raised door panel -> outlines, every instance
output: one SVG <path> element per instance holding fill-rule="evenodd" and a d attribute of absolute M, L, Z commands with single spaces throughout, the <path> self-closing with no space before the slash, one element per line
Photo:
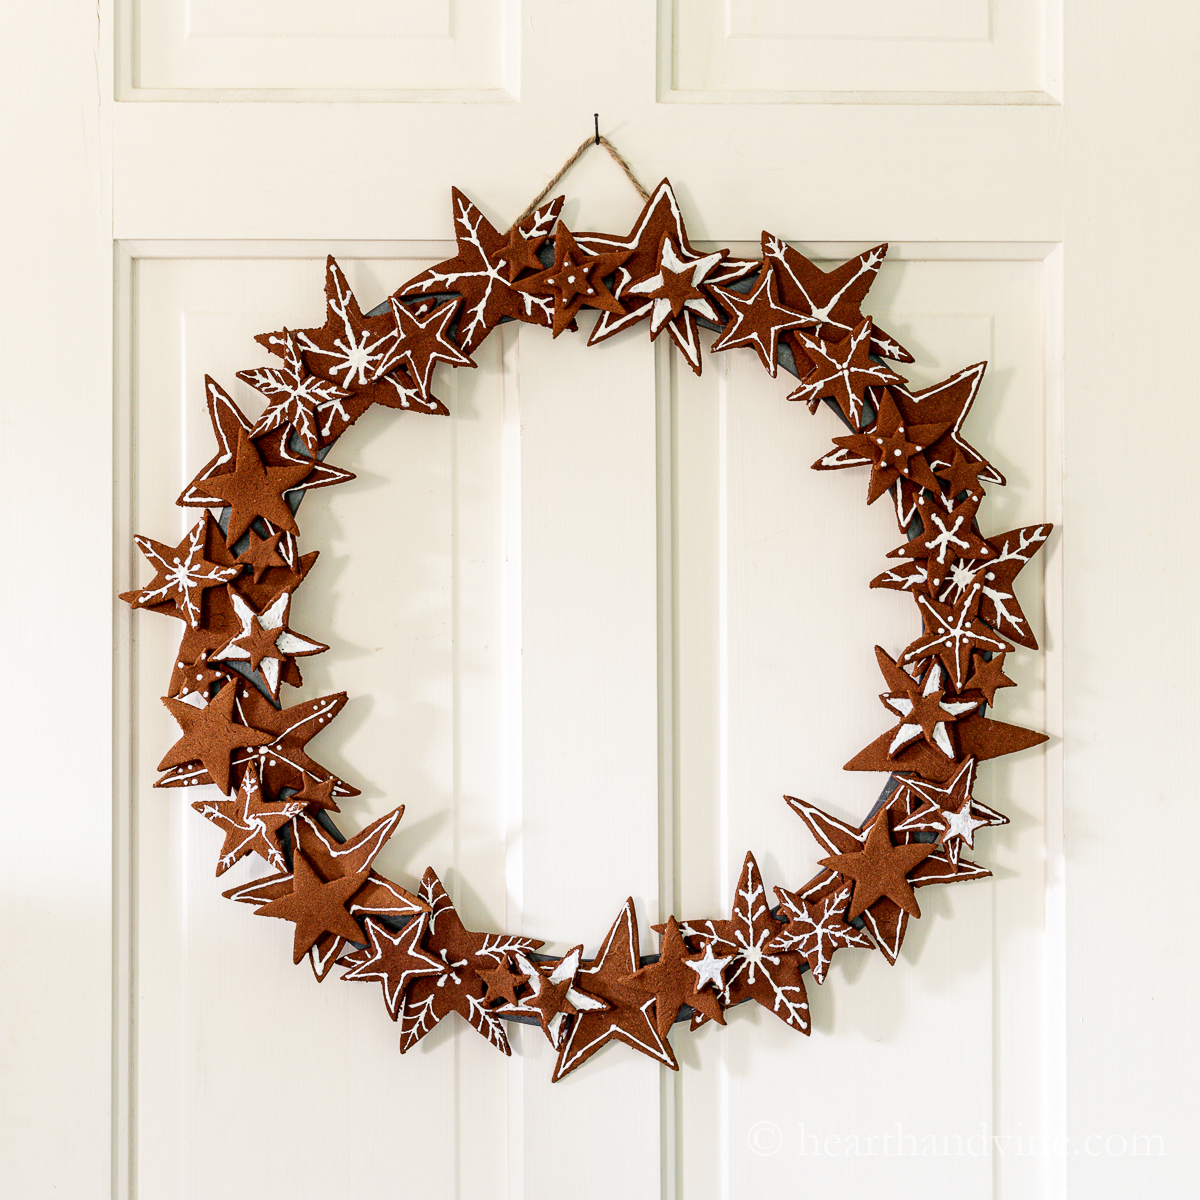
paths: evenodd
<path fill-rule="evenodd" d="M 319 0 L 125 0 L 123 60 L 129 64 L 127 86 L 150 93 L 236 91 L 244 97 L 332 92 L 352 99 L 382 92 L 386 96 L 470 101 L 509 99 L 516 63 L 512 24 L 516 6 L 503 0 L 358 0 L 354 4 Z M 336 150 L 321 158 L 328 168 L 339 170 Z"/>
<path fill-rule="evenodd" d="M 574 938 L 596 946 L 630 893 L 647 924 L 658 912 L 659 863 L 655 352 L 631 339 L 603 356 L 623 383 L 584 378 L 581 339 L 554 346 L 540 330 L 521 343 L 512 327 L 495 333 L 476 355 L 479 369 L 446 374 L 437 388 L 455 415 L 445 420 L 375 409 L 339 440 L 329 460 L 356 471 L 353 482 L 307 496 L 299 512 L 302 547 L 322 554 L 292 607 L 292 627 L 332 646 L 327 654 L 303 661 L 305 684 L 287 702 L 347 690 L 351 703 L 310 748 L 316 759 L 364 790 L 337 820 L 347 834 L 404 802 L 407 814 L 377 864 L 414 890 L 425 866 L 436 867 L 470 928 L 533 931 L 565 950 Z M 222 834 L 188 807 L 216 789 L 153 790 L 156 761 L 179 733 L 159 701 L 181 626 L 142 612 L 125 616 L 133 632 L 128 670 L 132 710 L 130 960 L 134 1173 L 146 1195 L 211 1196 L 232 1176 L 248 1190 L 337 1189 L 345 1164 L 331 1148 L 280 1162 L 266 1134 L 230 1138 L 227 1114 L 251 1096 L 270 1113 L 270 1128 L 314 1128 L 314 1096 L 333 1144 L 373 1129 L 433 1153 L 405 1156 L 404 1183 L 421 1195 L 477 1195 L 493 1186 L 498 1163 L 522 1195 L 522 1128 L 528 1129 L 530 1173 L 549 1131 L 598 1156 L 604 1132 L 588 1115 L 606 1106 L 641 1131 L 627 1147 L 641 1174 L 659 1173 L 660 1088 L 655 1067 L 612 1052 L 551 1093 L 553 1057 L 538 1031 L 513 1027 L 514 1056 L 506 1059 L 452 1016 L 403 1059 L 376 985 L 353 987 L 290 965 L 290 927 L 222 899 L 221 891 L 267 873 L 253 857 L 212 878 Z M 162 259 L 136 261 L 131 291 L 128 527 L 172 544 L 201 514 L 171 502 L 213 450 L 204 404 L 204 374 L 212 374 L 251 416 L 262 402 L 234 373 L 268 361 L 253 333 L 313 322 L 321 308 L 321 259 Z M 372 304 L 426 264 L 398 250 L 386 259 L 343 259 L 354 290 Z M 357 1185 L 383 1191 L 397 1178 L 394 1158 L 361 1159 Z M 145 578 L 145 563 L 122 550 L 125 586 Z"/>
<path fill-rule="evenodd" d="M 794 887 L 812 877 L 823 854 L 781 795 L 800 795 L 847 821 L 861 821 L 879 792 L 883 776 L 843 771 L 841 765 L 890 725 L 872 646 L 895 655 L 920 633 L 920 617 L 906 596 L 866 588 L 901 539 L 886 497 L 865 506 L 866 470 L 820 473 L 808 469 L 843 429 L 825 407 L 813 418 L 744 351 L 718 358 L 701 378 L 675 373 L 677 820 L 676 910 L 682 916 L 719 915 L 726 907 L 746 849 L 754 851 L 767 884 Z M 913 923 L 896 966 L 865 949 L 842 952 L 822 987 L 808 981 L 814 1033 L 806 1040 L 762 1008 L 735 1013 L 726 1027 L 677 1038 L 685 1070 L 677 1082 L 680 1194 L 750 1197 L 792 1186 L 838 1189 L 851 1171 L 857 1189 L 928 1195 L 1037 1195 L 1039 1162 L 1010 1148 L 1042 1132 L 1046 1031 L 1062 1000 L 1044 976 L 1044 808 L 1056 812 L 1062 797 L 1045 789 L 1043 756 L 1033 753 L 985 765 L 976 794 L 1012 817 L 1009 827 L 979 833 L 975 857 L 994 871 L 994 880 L 919 891 L 923 920 Z M 1055 267 L 1039 258 L 1002 262 L 1005 247 L 894 247 L 870 297 L 870 310 L 918 359 L 903 370 L 916 386 L 927 386 L 980 359 L 990 364 L 965 434 L 1007 475 L 1008 488 L 992 487 L 980 519 L 987 534 L 1044 521 L 1049 503 L 1043 471 L 1048 387 L 1044 357 L 1057 321 L 1043 301 Z M 1022 687 L 997 696 L 998 717 L 1045 729 L 1045 677 L 1061 668 L 1056 659 L 1021 650 L 1005 663 Z M 1044 555 L 1019 580 L 1025 612 L 1044 644 Z M 1007 1156 L 991 1139 L 1009 1135 Z"/>
<path fill-rule="evenodd" d="M 808 98 L 859 103 L 878 97 L 934 102 L 980 99 L 1004 102 L 1026 102 L 1046 98 L 1057 89 L 1055 0 L 910 0 L 906 3 L 859 0 L 833 5 L 814 0 L 664 0 L 664 21 L 659 25 L 668 77 L 663 81 L 677 99 L 709 99 L 726 103 Z"/>

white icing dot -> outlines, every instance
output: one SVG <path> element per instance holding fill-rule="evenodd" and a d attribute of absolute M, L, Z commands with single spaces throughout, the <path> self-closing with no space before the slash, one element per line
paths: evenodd
<path fill-rule="evenodd" d="M 901 456 L 901 451 L 900 449 L 896 449 L 895 451 L 894 449 L 894 456 L 899 457 Z"/>
<path fill-rule="evenodd" d="M 180 662 L 176 665 L 181 669 L 185 668 L 185 663 L 181 662 Z"/>
<path fill-rule="evenodd" d="M 271 767 L 275 767 L 277 764 L 276 760 L 271 760 L 269 764 Z"/>
<path fill-rule="evenodd" d="M 189 688 L 185 686 L 181 690 L 181 695 L 185 695 L 189 694 Z"/>
<path fill-rule="evenodd" d="M 994 573 L 988 572 L 984 577 L 989 581 L 993 581 L 995 577 L 994 578 Z"/>
<path fill-rule="evenodd" d="M 199 672 L 196 676 L 196 680 L 198 681 L 202 681 L 203 679 L 203 674 Z"/>
<path fill-rule="evenodd" d="M 568 282 L 570 283 L 574 283 L 575 281 L 575 277 L 574 275 L 570 275 L 569 277 L 568 275 Z"/>

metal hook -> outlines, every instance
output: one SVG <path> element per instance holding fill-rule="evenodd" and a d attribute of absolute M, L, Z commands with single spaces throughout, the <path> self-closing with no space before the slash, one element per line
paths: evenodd
<path fill-rule="evenodd" d="M 595 129 L 595 145 L 600 145 L 600 138 L 598 126 L 598 113 L 594 113 Z"/>

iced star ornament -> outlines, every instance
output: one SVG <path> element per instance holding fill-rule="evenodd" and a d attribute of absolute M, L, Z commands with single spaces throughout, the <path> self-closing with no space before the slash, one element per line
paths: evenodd
<path fill-rule="evenodd" d="M 500 234 L 471 200 L 456 188 L 451 191 L 454 231 L 458 246 L 458 254 L 410 280 L 398 290 L 398 297 L 457 295 L 462 298 L 457 337 L 458 348 L 465 354 L 471 353 L 499 323 L 508 319 L 549 327 L 553 318 L 552 300 L 513 287 L 523 275 L 543 269 L 538 253 L 555 228 L 564 200 L 560 196 L 514 224 L 506 235 Z"/>
<path fill-rule="evenodd" d="M 649 197 L 630 234 L 624 238 L 598 233 L 577 233 L 576 242 L 591 254 L 628 252 L 628 260 L 615 272 L 613 295 L 623 306 L 623 313 L 603 312 L 596 324 L 587 344 L 596 344 L 645 319 L 651 318 L 653 338 L 665 328 L 695 373 L 700 374 L 702 365 L 697 316 L 721 320 L 719 309 L 710 303 L 711 289 L 747 277 L 759 265 L 751 261 L 730 259 L 725 251 L 703 255 L 691 247 L 685 231 L 682 213 L 669 181 L 664 179 Z"/>
<path fill-rule="evenodd" d="M 237 565 L 221 566 L 205 558 L 205 525 L 201 523 L 194 527 L 176 547 L 170 547 L 146 537 L 135 536 L 135 544 L 155 569 L 156 575 L 144 589 L 122 594 L 120 598 L 134 606 L 167 611 L 185 620 L 190 627 L 197 628 L 201 625 L 203 596 L 207 589 L 222 585 L 237 576 L 242 568 Z"/>
<path fill-rule="evenodd" d="M 765 263 L 751 291 L 747 295 L 728 287 L 717 290 L 721 305 L 730 315 L 730 320 L 712 347 L 713 353 L 744 345 L 753 349 L 772 378 L 777 374 L 780 335 L 787 330 L 813 327 L 820 323 L 817 317 L 792 311 L 779 301 L 774 269 Z"/>
<path fill-rule="evenodd" d="M 329 649 L 326 645 L 295 634 L 287 625 L 291 599 L 290 593 L 284 592 L 262 613 L 255 612 L 242 596 L 235 592 L 230 597 L 241 629 L 220 649 L 211 654 L 212 661 L 244 663 L 250 670 L 259 672 L 272 699 L 278 699 L 282 666 L 290 659 L 317 654 Z"/>
<path fill-rule="evenodd" d="M 688 1027 L 732 1025 L 756 1005 L 801 1034 L 828 1019 L 811 1006 L 804 976 L 830 983 L 830 963 L 841 950 L 873 947 L 895 964 L 923 887 L 985 879 L 990 872 L 965 856 L 986 849 L 986 831 L 1008 819 L 974 795 L 982 763 L 1042 743 L 1046 735 L 994 718 L 1014 684 L 1013 655 L 1038 646 L 1027 609 L 1035 573 L 1022 571 L 1051 537 L 1048 523 L 991 533 L 986 523 L 987 490 L 1005 479 L 967 437 L 966 420 L 986 397 L 982 362 L 918 390 L 895 368 L 913 357 L 862 308 L 885 259 L 886 244 L 822 266 L 774 234 L 762 233 L 760 259 L 740 259 L 709 242 L 691 243 L 675 190 L 663 179 L 627 233 L 573 232 L 560 220 L 564 198 L 540 198 L 507 227 L 493 225 L 461 190 L 450 195 L 456 252 L 364 306 L 335 259 L 326 259 L 324 323 L 303 315 L 255 339 L 275 360 L 236 374 L 254 408 L 244 411 L 213 377 L 203 381 L 214 445 L 176 502 L 206 512 L 178 544 L 135 538 L 155 574 L 146 586 L 122 593 L 132 607 L 176 618 L 184 626 L 162 702 L 179 729 L 159 764 L 163 803 L 183 787 L 186 802 L 222 834 L 212 841 L 218 875 L 257 856 L 270 872 L 223 893 L 273 920 L 252 923 L 264 940 L 274 936 L 320 980 L 376 983 L 405 1053 L 454 1013 L 501 1053 L 509 1053 L 508 1021 L 535 1026 L 557 1054 L 552 1078 L 559 1081 L 601 1053 L 635 1052 L 651 1064 L 679 1068 L 671 1042 Z M 380 856 L 399 830 L 400 805 L 371 820 L 342 802 L 360 795 L 347 759 L 344 778 L 321 761 L 319 746 L 351 754 L 334 721 L 350 700 L 345 693 L 306 694 L 298 662 L 327 648 L 289 625 L 298 588 L 322 577 L 299 520 L 304 497 L 354 476 L 330 462 L 345 431 L 374 406 L 434 416 L 448 413 L 434 393 L 448 372 L 475 365 L 471 356 L 500 324 L 532 325 L 521 337 L 558 337 L 583 327 L 593 348 L 620 333 L 668 334 L 684 362 L 699 375 L 705 351 L 749 351 L 769 376 L 794 375 L 785 394 L 832 418 L 833 445 L 813 465 L 820 471 L 864 467 L 867 503 L 891 496 L 900 543 L 871 584 L 909 597 L 922 626 L 907 646 L 875 649 L 883 680 L 877 737 L 845 763 L 845 770 L 884 774 L 883 793 L 857 824 L 792 796 L 786 803 L 816 842 L 819 867 L 812 879 L 767 881 L 748 851 L 722 917 L 673 916 L 658 926 L 659 952 L 643 954 L 634 899 L 626 900 L 603 939 L 545 948 L 530 931 L 502 932 L 487 917 L 465 922 L 433 868 L 419 881 L 384 871 Z M 462 895 L 489 911 L 465 880 Z"/>

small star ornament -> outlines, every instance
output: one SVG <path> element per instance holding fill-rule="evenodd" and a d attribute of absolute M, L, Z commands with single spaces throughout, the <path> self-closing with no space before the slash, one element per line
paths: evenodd
<path fill-rule="evenodd" d="M 292 593 L 284 592 L 262 613 L 255 612 L 242 596 L 233 591 L 230 598 L 240 625 L 239 631 L 220 649 L 211 654 L 212 661 L 245 663 L 252 671 L 259 672 L 272 698 L 278 699 L 282 665 L 289 659 L 317 654 L 327 650 L 328 646 L 296 634 L 287 626 Z"/>
<path fill-rule="evenodd" d="M 220 586 L 236 577 L 242 570 L 240 565 L 219 565 L 205 558 L 205 521 L 192 528 L 179 544 L 172 547 L 140 535 L 134 537 L 135 544 L 155 569 L 156 575 L 144 589 L 120 594 L 120 598 L 135 608 L 152 608 L 181 618 L 194 630 L 203 624 L 203 595 L 207 589 Z"/>
<path fill-rule="evenodd" d="M 581 945 L 575 947 L 560 959 L 534 963 L 525 953 L 518 951 L 511 956 L 525 980 L 521 996 L 512 1003 L 503 1005 L 496 1011 L 501 1014 L 536 1018 L 553 1049 L 560 1049 L 572 1019 L 577 1013 L 597 1013 L 609 1009 L 608 1003 L 583 991 L 577 983 L 582 951 Z"/>
<path fill-rule="evenodd" d="M 629 251 L 624 251 L 591 255 L 581 248 L 566 226 L 560 223 L 555 236 L 555 254 L 553 266 L 527 278 L 514 286 L 528 295 L 550 297 L 553 302 L 553 337 L 573 326 L 574 319 L 583 307 L 624 315 L 625 310 L 603 281 L 631 256 Z"/>

